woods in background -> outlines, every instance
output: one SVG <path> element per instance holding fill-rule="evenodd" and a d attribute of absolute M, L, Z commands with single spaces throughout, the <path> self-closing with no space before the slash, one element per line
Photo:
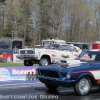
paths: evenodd
<path fill-rule="evenodd" d="M 67 41 L 74 42 L 72 41 L 79 42 L 89 42 L 100 41 L 100 1 L 98 0 L 0 0 L 0 37 L 20 38 L 23 38 L 26 45 L 31 45 L 33 46 L 37 44 L 41 44 L 41 40 L 43 39 L 52 38 L 58 38 L 63 39 Z"/>

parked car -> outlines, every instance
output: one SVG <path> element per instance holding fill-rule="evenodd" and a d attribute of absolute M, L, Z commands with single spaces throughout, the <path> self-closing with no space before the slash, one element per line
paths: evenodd
<path fill-rule="evenodd" d="M 88 50 L 90 51 L 85 51 L 80 54 L 77 59 L 73 60 L 68 60 L 67 63 L 52 64 L 50 65 L 38 67 L 36 70 L 36 75 L 39 80 L 43 83 L 44 83 L 47 88 L 51 90 L 55 90 L 56 89 L 60 86 L 67 87 L 73 87 L 74 90 L 77 94 L 82 96 L 85 95 L 89 94 L 92 86 L 99 86 L 100 84 L 100 50 Z"/>
<path fill-rule="evenodd" d="M 6 43 L 0 43 L 0 49 L 11 49 L 11 45 Z"/>
<path fill-rule="evenodd" d="M 65 60 L 66 57 L 67 60 L 72 59 L 73 59 L 81 53 L 82 51 L 79 47 L 73 46 L 66 44 L 50 44 L 48 45 L 43 48 L 34 48 L 33 50 L 25 49 L 19 49 L 19 51 L 18 58 L 24 60 L 24 65 L 27 66 L 33 66 L 34 63 L 36 63 L 40 65 L 40 66 L 44 65 L 48 65 L 52 63 L 56 63 L 61 61 L 59 60 Z"/>

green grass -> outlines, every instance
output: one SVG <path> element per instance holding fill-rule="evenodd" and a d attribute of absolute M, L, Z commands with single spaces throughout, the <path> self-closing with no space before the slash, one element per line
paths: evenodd
<path fill-rule="evenodd" d="M 24 66 L 24 64 L 22 63 L 0 63 L 0 67 L 5 66 L 6 67 L 10 66 L 8 67 L 13 66 Z M 34 66 L 38 66 L 38 64 L 34 64 Z"/>

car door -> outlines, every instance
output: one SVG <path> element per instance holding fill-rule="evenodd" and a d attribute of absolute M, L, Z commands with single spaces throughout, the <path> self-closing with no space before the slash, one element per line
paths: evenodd
<path fill-rule="evenodd" d="M 57 52 L 57 55 L 56 56 L 59 61 L 73 60 L 74 59 L 81 53 L 78 52 L 81 52 L 80 48 L 77 47 L 77 48 L 74 46 L 66 45 L 62 45 L 64 46 L 61 46 Z"/>
<path fill-rule="evenodd" d="M 56 51 L 56 59 L 59 61 L 65 61 L 69 59 L 69 60 L 72 59 L 73 55 L 73 52 L 70 52 L 69 47 L 66 45 L 62 46 L 59 48 L 60 49 Z"/>
<path fill-rule="evenodd" d="M 70 45 L 67 46 L 63 46 L 63 53 L 62 51 L 63 55 L 62 53 L 61 56 L 63 59 L 64 61 L 65 59 L 68 60 L 75 59 L 73 58 L 74 52 L 73 53 L 74 46 L 68 46 Z"/>
<path fill-rule="evenodd" d="M 71 52 L 70 59 L 74 59 L 81 53 L 81 49 L 78 47 L 74 46 L 70 46 L 68 47 L 70 52 Z"/>

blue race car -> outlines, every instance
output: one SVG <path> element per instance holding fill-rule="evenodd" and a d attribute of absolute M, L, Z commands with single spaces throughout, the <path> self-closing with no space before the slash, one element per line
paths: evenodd
<path fill-rule="evenodd" d="M 76 60 L 72 60 L 68 61 L 67 59 L 67 63 L 62 63 L 50 65 L 38 67 L 36 70 L 36 75 L 39 80 L 43 83 L 44 83 L 47 88 L 51 90 L 57 89 L 59 86 L 68 87 L 73 87 L 76 94 L 77 93 L 79 95 L 86 95 L 90 93 L 91 87 L 91 86 L 95 86 L 100 85 L 100 50 L 89 50 L 91 51 L 86 51 L 82 53 L 78 56 Z"/>

